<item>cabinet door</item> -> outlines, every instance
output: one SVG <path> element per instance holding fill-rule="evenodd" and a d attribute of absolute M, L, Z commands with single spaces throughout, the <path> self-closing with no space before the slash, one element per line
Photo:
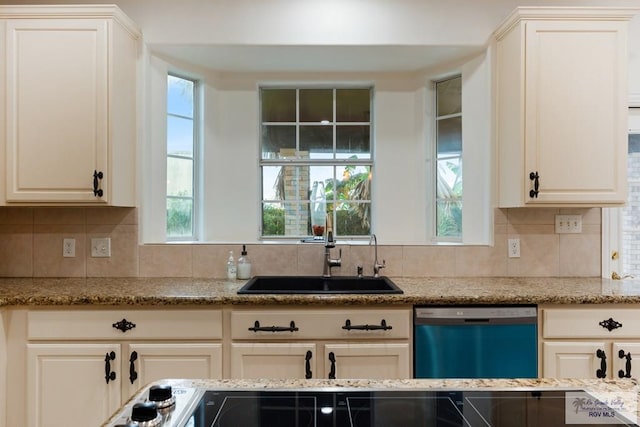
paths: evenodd
<path fill-rule="evenodd" d="M 312 343 L 233 343 L 231 347 L 231 379 L 253 379 L 262 378 L 287 379 L 318 378 L 316 345 Z"/>
<path fill-rule="evenodd" d="M 627 69 L 626 23 L 617 21 L 565 21 L 535 21 L 526 23 L 525 107 L 525 172 L 528 178 L 530 172 L 539 174 L 540 191 L 536 199 L 527 196 L 534 183 L 525 179 L 525 198 L 530 203 L 624 203 L 626 196 L 626 99 Z"/>
<path fill-rule="evenodd" d="M 98 19 L 17 19 L 6 21 L 7 60 L 6 90 L 7 102 L 6 201 L 55 202 L 106 202 L 106 180 L 101 181 L 105 196 L 99 199 L 93 195 L 93 171 L 107 171 L 107 140 L 108 134 L 107 95 L 108 91 L 107 78 L 108 66 L 107 21 Z"/>
<path fill-rule="evenodd" d="M 116 344 L 27 344 L 27 391 L 29 398 L 27 404 L 28 427 L 57 427 L 69 424 L 70 420 L 82 420 L 83 425 L 99 426 L 119 408 L 121 402 L 120 383 L 122 374 L 119 370 L 120 364 L 120 346 Z M 115 379 L 106 381 L 107 365 L 105 358 L 109 358 L 109 370 L 115 373 Z"/>
<path fill-rule="evenodd" d="M 636 364 L 640 362 L 640 343 L 636 342 L 614 342 L 612 348 L 612 370 L 611 374 L 614 379 L 627 377 L 628 378 L 632 377 L 636 378 L 640 372 L 640 365 Z"/>
<path fill-rule="evenodd" d="M 410 343 L 359 343 L 357 344 L 326 344 L 324 351 L 324 364 L 327 377 L 333 372 L 336 378 L 367 379 L 399 379 L 410 378 Z"/>
<path fill-rule="evenodd" d="M 608 346 L 603 340 L 598 342 L 543 342 L 543 377 L 548 378 L 598 378 L 597 372 L 602 368 L 602 357 L 597 357 L 604 354 L 598 352 L 604 352 L 606 367 L 605 371 L 609 370 L 613 359 Z M 606 371 L 604 375 L 608 376 Z"/>
<path fill-rule="evenodd" d="M 166 378 L 207 379 L 222 379 L 222 345 L 217 343 L 137 343 L 128 345 L 128 352 L 124 353 L 127 360 L 123 360 L 123 381 L 128 389 L 127 398 L 135 393 L 142 386 L 151 382 Z"/>

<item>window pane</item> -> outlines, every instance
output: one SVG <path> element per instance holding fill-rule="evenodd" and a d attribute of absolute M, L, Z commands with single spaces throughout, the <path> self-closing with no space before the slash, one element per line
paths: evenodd
<path fill-rule="evenodd" d="M 355 157 L 361 159 L 367 159 L 371 158 L 370 139 L 370 126 L 337 126 L 336 128 L 337 158 L 344 159 Z"/>
<path fill-rule="evenodd" d="M 281 151 L 284 150 L 296 150 L 296 131 L 295 126 L 274 126 L 262 125 L 262 137 L 261 141 L 262 149 L 262 159 L 274 159 L 283 157 Z"/>
<path fill-rule="evenodd" d="M 263 194 L 263 200 L 285 200 L 289 201 L 300 200 L 309 200 L 310 182 L 309 166 L 262 166 Z"/>
<path fill-rule="evenodd" d="M 333 126 L 300 126 L 300 150 L 304 152 L 309 152 L 309 157 L 313 159 L 329 159 L 333 158 Z"/>
<path fill-rule="evenodd" d="M 451 200 L 437 200 L 437 228 L 439 237 L 451 237 L 460 238 L 462 235 L 462 201 L 453 199 Z"/>
<path fill-rule="evenodd" d="M 371 105 L 370 100 L 370 89 L 366 88 L 367 89 L 336 89 L 336 122 L 370 122 L 370 116 Z"/>
<path fill-rule="evenodd" d="M 337 234 L 341 236 L 363 236 L 371 234 L 370 223 L 370 212 L 371 208 L 370 203 L 355 203 L 339 202 L 336 206 L 334 229 Z"/>
<path fill-rule="evenodd" d="M 457 77 L 446 81 L 439 82 L 437 85 L 436 97 L 437 95 L 437 116 L 443 116 L 453 114 L 461 113 L 461 77 Z"/>
<path fill-rule="evenodd" d="M 284 225 L 285 219 L 283 203 L 264 203 L 262 213 L 262 234 L 265 236 L 284 236 L 285 231 L 285 227 Z"/>
<path fill-rule="evenodd" d="M 338 191 L 337 200 L 352 200 L 367 201 L 371 200 L 371 187 L 372 175 L 370 172 L 370 167 L 364 166 L 352 166 L 337 167 L 337 185 Z"/>
<path fill-rule="evenodd" d="M 462 121 L 461 117 L 455 117 L 437 121 L 437 149 L 438 157 L 449 154 L 460 154 L 462 151 Z"/>
<path fill-rule="evenodd" d="M 168 76 L 167 109 L 168 113 L 170 114 L 193 118 L 194 92 L 194 82 L 192 81 L 172 76 Z"/>
<path fill-rule="evenodd" d="M 301 89 L 299 92 L 300 113 L 299 120 L 301 122 L 320 122 L 322 121 L 333 122 L 333 89 Z"/>
<path fill-rule="evenodd" d="M 167 154 L 172 155 L 177 155 L 189 157 L 193 157 L 193 120 L 181 118 L 173 116 L 167 116 Z"/>
<path fill-rule="evenodd" d="M 296 89 L 261 89 L 261 98 L 262 122 L 296 122 Z"/>
<path fill-rule="evenodd" d="M 176 196 L 189 197 L 193 196 L 193 161 L 189 159 L 171 157 L 167 157 L 167 196 Z"/>
<path fill-rule="evenodd" d="M 193 236 L 193 203 L 192 199 L 179 199 L 168 197 L 167 200 L 167 237 L 178 237 Z"/>
<path fill-rule="evenodd" d="M 279 203 L 263 203 L 263 236 L 283 236 L 300 237 L 310 235 L 311 230 L 309 216 L 309 206 L 308 202 L 301 203 L 291 202 L 283 202 Z"/>
<path fill-rule="evenodd" d="M 462 198 L 462 162 L 460 156 L 437 161 L 437 181 L 438 183 L 436 191 L 437 196 L 439 199 Z"/>

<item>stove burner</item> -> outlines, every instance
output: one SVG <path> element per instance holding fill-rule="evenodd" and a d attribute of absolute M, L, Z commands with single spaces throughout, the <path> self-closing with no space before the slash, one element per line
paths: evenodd
<path fill-rule="evenodd" d="M 240 396 L 225 397 L 211 426 L 216 427 L 254 426 L 269 427 L 312 427 L 316 425 L 315 413 L 317 405 L 315 397 L 306 397 L 274 394 L 274 395 Z"/>

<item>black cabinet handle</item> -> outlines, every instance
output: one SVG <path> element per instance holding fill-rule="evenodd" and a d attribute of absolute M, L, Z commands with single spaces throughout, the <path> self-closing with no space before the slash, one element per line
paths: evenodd
<path fill-rule="evenodd" d="M 116 379 L 116 373 L 113 371 L 111 371 L 111 365 L 110 361 L 115 360 L 116 357 L 115 352 L 111 351 L 113 352 L 107 353 L 105 355 L 105 379 L 107 384 L 111 381 L 112 381 Z"/>
<path fill-rule="evenodd" d="M 98 172 L 97 170 L 94 170 L 93 179 L 93 190 L 94 196 L 98 197 L 102 197 L 103 195 L 103 190 L 98 188 L 99 186 L 99 181 L 103 180 L 104 175 L 102 171 Z"/>
<path fill-rule="evenodd" d="M 621 370 L 619 370 L 618 374 L 619 378 L 631 378 L 631 359 L 632 361 L 631 353 L 629 352 L 625 354 L 624 350 L 620 349 L 618 354 L 620 359 L 626 359 L 625 367 L 625 371 Z"/>
<path fill-rule="evenodd" d="M 606 365 L 606 354 L 603 350 L 599 349 L 596 352 L 596 357 L 600 359 L 601 359 L 601 364 L 600 369 L 597 370 L 596 373 L 597 378 L 606 378 L 607 375 L 606 370 L 607 370 Z"/>
<path fill-rule="evenodd" d="M 619 328 L 623 326 L 622 324 L 616 321 L 611 318 L 608 319 L 600 322 L 599 321 L 599 325 L 606 329 L 610 332 L 615 329 Z"/>
<path fill-rule="evenodd" d="M 124 333 L 127 331 L 136 327 L 136 324 L 126 320 L 124 317 L 122 320 L 112 324 L 112 327 L 122 331 Z"/>
<path fill-rule="evenodd" d="M 531 172 L 529 176 L 529 179 L 534 182 L 534 189 L 530 190 L 530 198 L 536 198 L 538 197 L 539 189 L 539 175 L 537 171 L 535 173 Z"/>
<path fill-rule="evenodd" d="M 386 320 L 382 319 L 380 325 L 367 325 L 369 324 L 361 325 L 351 325 L 350 319 L 347 319 L 344 326 L 342 326 L 342 329 L 347 330 L 366 330 L 364 331 L 373 330 L 391 330 L 393 326 L 389 326 L 386 324 Z"/>
<path fill-rule="evenodd" d="M 329 352 L 328 358 L 331 363 L 330 371 L 328 377 L 328 379 L 335 379 L 336 377 L 336 360 L 335 355 L 333 352 Z"/>
<path fill-rule="evenodd" d="M 292 332 L 300 330 L 295 326 L 295 322 L 293 321 L 290 322 L 290 326 L 286 327 L 287 326 L 273 326 L 265 327 L 261 327 L 259 321 L 255 321 L 254 326 L 247 329 L 250 331 L 256 332 L 260 331 L 273 332 Z"/>
<path fill-rule="evenodd" d="M 312 352 L 307 350 L 305 358 L 305 378 L 307 379 L 311 379 L 312 377 L 312 372 L 310 366 L 310 361 L 312 357 Z"/>
<path fill-rule="evenodd" d="M 138 358 L 138 355 L 136 351 L 133 351 L 130 356 L 129 363 L 130 363 L 129 372 L 129 378 L 132 385 L 136 380 L 138 378 L 138 374 L 135 369 L 135 362 Z"/>

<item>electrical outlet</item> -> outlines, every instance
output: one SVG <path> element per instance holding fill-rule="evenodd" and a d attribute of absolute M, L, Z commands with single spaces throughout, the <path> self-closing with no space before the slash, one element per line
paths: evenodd
<path fill-rule="evenodd" d="M 570 233 L 582 233 L 582 215 L 555 215 L 555 233 L 559 234 Z"/>
<path fill-rule="evenodd" d="M 508 239 L 508 257 L 511 258 L 520 258 L 520 239 L 518 238 L 514 238 L 512 239 Z"/>
<path fill-rule="evenodd" d="M 64 238 L 63 241 L 63 257 L 74 257 L 76 256 L 75 251 L 75 239 L 73 238 Z"/>
<path fill-rule="evenodd" d="M 91 257 L 111 257 L 110 238 L 91 238 Z"/>

